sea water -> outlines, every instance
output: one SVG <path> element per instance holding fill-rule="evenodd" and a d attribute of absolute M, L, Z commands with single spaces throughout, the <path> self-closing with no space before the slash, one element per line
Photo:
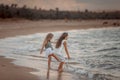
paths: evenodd
<path fill-rule="evenodd" d="M 93 80 L 109 80 L 116 79 L 120 80 L 120 27 L 111 27 L 109 28 L 103 28 L 91 29 L 81 30 L 77 30 L 65 31 L 69 33 L 68 41 L 67 39 L 68 43 L 67 45 L 71 58 L 69 61 L 66 57 L 66 63 L 64 66 L 64 71 L 71 73 L 75 73 L 79 76 L 82 76 L 80 75 L 87 77 L 88 80 L 90 79 Z M 42 47 L 42 43 L 47 33 L 35 33 L 37 34 L 32 34 L 28 35 L 4 38 L 5 39 L 0 39 L 0 54 L 1 56 L 5 56 L 7 58 L 11 58 L 16 60 L 13 63 L 17 65 L 24 66 L 37 69 L 39 73 L 41 70 L 42 69 L 47 69 L 47 58 L 44 54 L 44 52 L 40 56 L 40 48 Z M 53 32 L 54 36 L 54 37 L 53 41 L 57 42 L 56 41 L 63 32 L 64 31 L 61 31 L 57 32 Z M 52 67 L 53 69 L 57 69 L 58 62 L 57 61 L 53 59 L 52 62 Z M 67 57 L 65 53 L 65 51 L 63 51 L 64 56 Z M 55 46 L 55 44 L 52 45 Z"/>

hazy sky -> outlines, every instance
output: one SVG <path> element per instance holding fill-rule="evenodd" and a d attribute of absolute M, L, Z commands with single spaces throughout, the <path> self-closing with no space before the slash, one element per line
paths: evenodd
<path fill-rule="evenodd" d="M 86 9 L 93 10 L 120 10 L 120 0 L 0 0 L 0 4 L 1 3 L 9 4 L 16 3 L 20 6 L 27 5 L 28 7 L 32 7 L 32 9 L 35 5 L 36 6 L 39 8 L 46 9 L 51 9 L 49 8 L 55 9 L 57 7 L 61 10 L 82 10 Z"/>

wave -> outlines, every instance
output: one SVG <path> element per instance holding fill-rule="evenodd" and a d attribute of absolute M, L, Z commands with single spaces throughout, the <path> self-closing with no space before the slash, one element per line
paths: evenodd
<path fill-rule="evenodd" d="M 97 52 L 108 51 L 116 50 L 120 50 L 120 48 L 114 47 L 110 48 L 102 49 L 95 51 Z"/>

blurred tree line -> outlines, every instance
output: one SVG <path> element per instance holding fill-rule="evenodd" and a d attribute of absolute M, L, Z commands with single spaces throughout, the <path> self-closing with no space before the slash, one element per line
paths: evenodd
<path fill-rule="evenodd" d="M 90 11 L 86 9 L 85 11 L 60 11 L 59 8 L 47 10 L 41 9 L 42 8 L 37 9 L 37 7 L 34 7 L 34 9 L 29 8 L 25 5 L 22 7 L 18 7 L 18 5 L 16 4 L 11 4 L 10 6 L 8 5 L 0 4 L 0 18 L 6 19 L 7 18 L 23 18 L 31 20 L 35 20 L 46 19 L 120 19 L 120 11 L 116 11 L 106 12 L 107 11 L 100 12 L 96 12 Z"/>

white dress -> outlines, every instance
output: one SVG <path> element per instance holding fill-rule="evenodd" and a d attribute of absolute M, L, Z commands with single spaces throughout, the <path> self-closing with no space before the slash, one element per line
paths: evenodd
<path fill-rule="evenodd" d="M 65 62 L 65 56 L 64 58 L 62 51 L 64 46 L 63 43 L 67 40 L 63 40 L 60 47 L 59 48 L 55 48 L 54 53 L 58 58 L 61 62 Z"/>

